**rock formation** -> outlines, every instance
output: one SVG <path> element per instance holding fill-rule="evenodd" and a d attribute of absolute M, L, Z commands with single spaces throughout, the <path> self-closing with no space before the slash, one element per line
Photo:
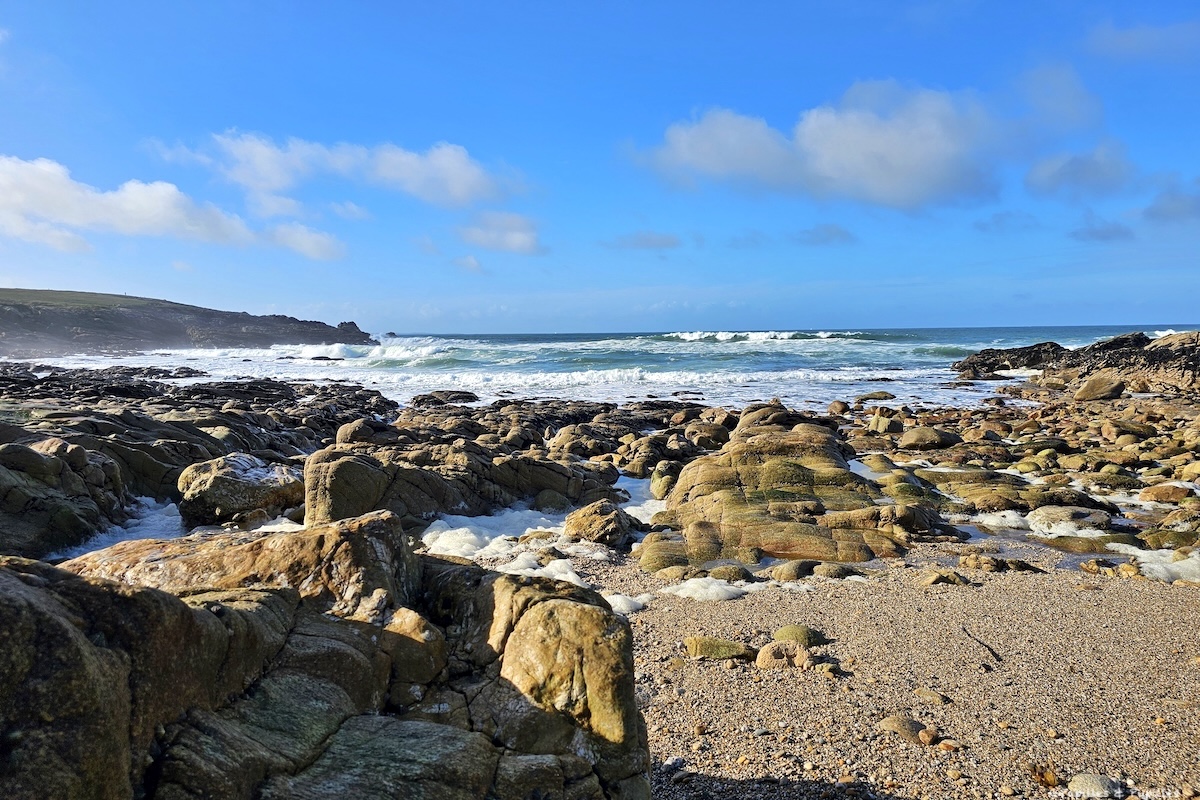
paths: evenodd
<path fill-rule="evenodd" d="M 1055 387 L 1078 386 L 1089 379 L 1098 380 L 1095 388 L 1077 399 L 1111 399 L 1126 387 L 1136 392 L 1159 391 L 1171 392 L 1192 391 L 1200 387 L 1200 332 L 1193 331 L 1171 334 L 1152 340 L 1142 332 L 1128 333 L 1071 351 L 1051 342 L 1027 347 L 1002 350 L 986 349 L 952 365 L 969 378 L 1006 369 L 1038 369 L 1043 371 L 1041 382 Z M 1098 390 L 1102 382 L 1110 391 Z M 1124 385 L 1112 392 L 1118 382 Z"/>
<path fill-rule="evenodd" d="M 0 717 L 7 742 L 0 791 L 6 797 L 63 796 L 118 798 L 342 798 L 351 790 L 366 796 L 648 798 L 646 736 L 633 694 L 632 640 L 628 626 L 596 593 L 542 579 L 520 578 L 414 555 L 396 515 L 378 512 L 331 525 L 259 537 L 244 533 L 197 535 L 167 542 L 131 542 L 54 567 L 25 559 L 0 558 L 0 616 L 9 655 L 0 666 Z"/>

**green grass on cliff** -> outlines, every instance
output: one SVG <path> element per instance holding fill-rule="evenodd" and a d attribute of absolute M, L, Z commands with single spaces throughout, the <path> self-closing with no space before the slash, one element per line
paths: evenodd
<path fill-rule="evenodd" d="M 125 295 L 83 292 L 5 288 L 0 288 L 0 305 L 12 304 L 86 308 L 121 308 L 158 306 L 179 309 L 190 309 L 199 308 L 169 301 Z"/>

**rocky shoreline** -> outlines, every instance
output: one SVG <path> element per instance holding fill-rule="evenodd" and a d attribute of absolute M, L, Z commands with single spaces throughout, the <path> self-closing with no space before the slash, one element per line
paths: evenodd
<path fill-rule="evenodd" d="M 1123 336 L 1070 357 L 1052 348 L 978 355 L 956 365 L 967 379 L 993 379 L 997 370 L 1045 368 L 1037 383 L 1005 383 L 979 408 L 893 406 L 886 391 L 847 399 L 816 415 L 769 402 L 734 410 L 670 399 L 626 403 L 503 401 L 481 406 L 471 394 L 432 392 L 402 408 L 371 389 L 339 383 L 165 383 L 175 372 L 53 369 L 9 361 L 0 372 L 0 610 L 7 658 L 0 666 L 0 790 L 5 796 L 303 798 L 343 796 L 499 797 L 1047 797 L 1092 786 L 1090 796 L 1193 796 L 1200 783 L 1200 655 L 1193 632 L 1200 593 L 1200 399 L 1195 392 L 1196 334 L 1179 334 L 1164 345 Z M 551 521 L 500 547 L 474 546 L 472 564 L 422 533 L 440 516 L 479 517 L 524 503 Z M 125 541 L 52 566 L 42 561 L 128 519 L 135 496 L 176 502 L 191 535 L 164 541 Z M 627 513 L 629 478 L 653 498 Z"/>

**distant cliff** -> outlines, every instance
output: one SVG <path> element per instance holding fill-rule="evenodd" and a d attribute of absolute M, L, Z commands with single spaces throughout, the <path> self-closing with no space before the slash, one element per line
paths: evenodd
<path fill-rule="evenodd" d="M 353 322 L 342 322 L 337 326 L 280 315 L 255 316 L 244 312 L 219 311 L 160 300 L 108 294 L 15 289 L 0 289 L 0 356 L 35 357 L 71 353 L 87 353 L 185 347 L 267 347 L 274 344 L 368 344 L 374 341 Z"/>

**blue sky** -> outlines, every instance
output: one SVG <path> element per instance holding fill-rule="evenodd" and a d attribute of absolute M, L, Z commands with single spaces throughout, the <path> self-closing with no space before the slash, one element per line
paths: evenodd
<path fill-rule="evenodd" d="M 530 332 L 1195 322 L 1200 270 L 1200 15 L 1194 3 L 987 2 L 635 3 L 235 3 L 209 2 L 92 4 L 8 3 L 0 7 L 0 285 L 138 294 L 227 309 L 357 322 L 374 332 Z"/>

